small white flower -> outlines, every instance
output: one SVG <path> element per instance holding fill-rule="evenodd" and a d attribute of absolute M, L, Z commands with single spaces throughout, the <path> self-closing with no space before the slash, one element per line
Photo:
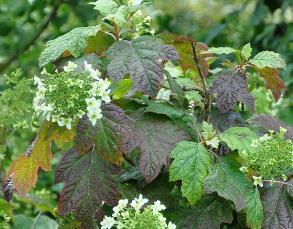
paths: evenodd
<path fill-rule="evenodd" d="M 260 185 L 258 186 L 263 187 L 262 177 L 253 176 L 253 180 L 255 181 L 253 183 L 255 186 Z"/>
<path fill-rule="evenodd" d="M 81 110 L 78 110 L 78 112 L 77 116 L 80 118 L 82 118 L 84 116 L 85 112 Z"/>
<path fill-rule="evenodd" d="M 76 85 L 80 86 L 79 87 L 79 88 L 83 88 L 84 81 L 80 79 L 77 79 L 76 81 Z"/>
<path fill-rule="evenodd" d="M 121 199 L 123 200 L 119 200 L 118 203 L 119 208 L 123 209 L 124 208 L 126 207 L 128 203 L 128 199 Z"/>
<path fill-rule="evenodd" d="M 84 61 L 85 71 L 90 74 L 90 76 L 94 79 L 99 80 L 101 75 L 101 72 L 98 70 L 93 69 L 92 65 L 87 63 L 88 62 Z"/>
<path fill-rule="evenodd" d="M 114 218 L 106 216 L 105 217 L 101 223 L 101 229 L 111 229 L 115 224 L 116 223 Z"/>
<path fill-rule="evenodd" d="M 124 219 L 130 218 L 129 217 L 130 215 L 128 211 L 124 211 L 126 212 L 122 212 L 121 215 Z"/>
<path fill-rule="evenodd" d="M 87 98 L 86 101 L 87 105 L 87 109 L 89 112 L 93 112 L 95 110 L 100 108 L 101 106 L 101 100 L 98 100 L 93 97 L 89 98 Z"/>
<path fill-rule="evenodd" d="M 93 71 L 90 73 L 90 75 L 93 79 L 100 80 L 101 73 L 98 69 Z"/>
<path fill-rule="evenodd" d="M 92 65 L 87 63 L 87 61 L 84 61 L 84 68 L 86 72 L 90 73 L 92 69 Z"/>
<path fill-rule="evenodd" d="M 102 93 L 106 92 L 111 84 L 111 82 L 107 79 L 102 79 L 97 83 L 98 89 L 98 90 L 102 92 Z"/>
<path fill-rule="evenodd" d="M 165 228 L 166 226 L 166 218 L 161 214 L 159 214 L 158 217 L 159 223 L 161 227 Z"/>
<path fill-rule="evenodd" d="M 71 129 L 72 119 L 70 118 L 66 118 L 64 121 L 64 123 L 67 129 Z"/>
<path fill-rule="evenodd" d="M 100 109 L 95 109 L 97 110 L 93 110 L 93 111 L 88 113 L 87 115 L 93 126 L 97 125 L 96 124 L 96 122 L 97 120 L 102 118 L 102 114 Z"/>
<path fill-rule="evenodd" d="M 71 61 L 69 61 L 66 67 L 65 65 L 63 68 L 65 72 L 71 72 L 75 70 L 75 69 L 79 66 Z"/>
<path fill-rule="evenodd" d="M 127 205 L 128 204 L 128 200 L 126 199 L 121 199 L 123 200 L 119 200 L 118 205 L 113 208 L 113 213 L 114 211 L 113 216 L 116 217 L 117 217 L 120 212 L 124 210 L 124 209 Z"/>
<path fill-rule="evenodd" d="M 287 131 L 287 129 L 282 127 L 280 127 L 280 133 L 285 134 Z"/>
<path fill-rule="evenodd" d="M 108 93 L 109 92 L 104 92 L 106 93 L 99 95 L 101 96 L 101 100 L 105 102 L 106 103 L 110 103 L 111 99 Z"/>
<path fill-rule="evenodd" d="M 60 118 L 58 115 L 52 115 L 52 122 L 57 122 Z"/>
<path fill-rule="evenodd" d="M 43 70 L 41 72 L 42 75 L 48 75 L 49 74 L 46 69 L 47 68 L 43 68 Z"/>
<path fill-rule="evenodd" d="M 65 126 L 65 119 L 63 118 L 59 118 L 57 121 L 57 122 L 60 127 Z"/>
<path fill-rule="evenodd" d="M 133 200 L 132 201 L 130 204 L 136 211 L 140 210 L 141 207 L 148 202 L 148 199 L 144 199 L 142 195 L 140 194 L 138 198 L 136 198 Z"/>
<path fill-rule="evenodd" d="M 37 85 L 42 84 L 42 81 L 39 77 L 35 76 L 34 77 L 34 85 Z"/>
<path fill-rule="evenodd" d="M 261 142 L 264 142 L 270 140 L 272 137 L 267 134 L 264 135 L 259 138 L 260 143 Z"/>
<path fill-rule="evenodd" d="M 155 201 L 152 207 L 153 213 L 155 213 L 155 214 L 160 212 L 161 211 L 166 209 L 165 205 L 161 204 L 162 203 L 158 200 L 156 201 Z"/>
<path fill-rule="evenodd" d="M 169 222 L 167 228 L 168 229 L 176 229 L 176 225 L 171 222 Z"/>

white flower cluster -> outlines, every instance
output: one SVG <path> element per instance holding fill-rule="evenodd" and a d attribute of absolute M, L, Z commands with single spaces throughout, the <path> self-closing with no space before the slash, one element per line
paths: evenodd
<path fill-rule="evenodd" d="M 109 103 L 110 101 L 110 88 L 109 90 L 110 80 L 100 78 L 100 71 L 93 69 L 92 65 L 84 61 L 84 72 L 80 74 L 75 71 L 78 66 L 70 60 L 64 68 L 64 72 L 53 74 L 48 73 L 45 69 L 41 73 L 48 76 L 45 80 L 35 76 L 34 81 L 37 86 L 37 92 L 34 101 L 34 107 L 37 115 L 43 115 L 48 121 L 57 122 L 59 126 L 65 126 L 70 130 L 73 123 L 86 114 L 93 125 L 95 125 L 97 120 L 102 117 L 102 113 L 101 106 L 102 102 Z"/>
<path fill-rule="evenodd" d="M 143 227 L 146 228 L 154 228 L 149 225 L 140 224 L 142 222 L 150 222 L 148 224 L 155 223 L 157 229 L 175 229 L 176 225 L 171 222 L 170 221 L 167 225 L 166 218 L 162 215 L 161 211 L 165 210 L 166 208 L 159 200 L 155 201 L 153 205 L 149 205 L 145 206 L 149 201 L 149 200 L 145 198 L 140 194 L 138 198 L 134 198 L 128 206 L 128 200 L 126 199 L 119 200 L 118 205 L 113 208 L 113 212 L 112 217 L 106 216 L 101 223 L 101 229 L 109 229 L 113 228 L 122 229 L 139 229 Z"/>

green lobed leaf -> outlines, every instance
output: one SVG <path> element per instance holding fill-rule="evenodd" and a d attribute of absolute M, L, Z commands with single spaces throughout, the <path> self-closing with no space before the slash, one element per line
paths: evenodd
<path fill-rule="evenodd" d="M 219 135 L 220 140 L 221 140 L 227 143 L 228 147 L 232 150 L 237 150 L 241 153 L 247 153 L 253 150 L 251 146 L 252 141 L 257 138 L 257 136 L 253 131 L 246 127 L 231 127 Z"/>
<path fill-rule="evenodd" d="M 112 177 L 117 173 L 117 169 L 108 163 L 101 159 L 99 155 L 93 150 L 85 155 L 81 155 L 73 148 L 64 154 L 56 170 L 55 179 L 55 183 L 64 182 L 64 187 L 60 195 L 58 207 L 60 215 L 64 216 L 74 212 L 78 220 L 82 223 L 83 227 L 89 229 L 96 228 L 97 218 L 102 219 L 103 212 L 101 208 L 104 202 L 107 205 L 112 207 L 116 205 L 119 199 L 119 194 L 117 190 L 117 184 Z"/>
<path fill-rule="evenodd" d="M 87 41 L 89 37 L 94 36 L 98 33 L 101 29 L 99 25 L 96 26 L 82 27 L 80 27 L 76 28 L 65 34 L 53 40 L 47 42 L 46 47 L 42 52 L 39 59 L 39 66 L 42 67 L 51 62 L 56 60 L 66 52 L 70 52 L 68 53 L 76 58 L 82 55 L 84 51 L 84 50 L 87 46 Z"/>
<path fill-rule="evenodd" d="M 250 228 L 261 229 L 262 224 L 263 220 L 263 207 L 260 198 L 260 194 L 257 188 L 254 188 L 256 189 L 252 192 L 250 192 L 247 201 L 247 207 L 246 211 L 247 217 L 247 223 Z"/>
<path fill-rule="evenodd" d="M 91 2 L 90 4 L 94 5 L 94 9 L 99 11 L 102 16 L 107 19 L 113 22 L 117 25 L 119 26 L 123 26 L 126 22 L 128 16 L 130 12 L 130 8 L 129 10 L 128 7 L 124 5 L 119 6 L 115 1 L 111 0 L 98 0 L 95 2 Z"/>
<path fill-rule="evenodd" d="M 114 0 L 98 0 L 94 2 L 90 2 L 90 4 L 94 5 L 94 9 L 99 11 L 100 12 L 102 16 L 106 16 L 110 14 L 112 14 L 116 12 L 119 6 Z"/>
<path fill-rule="evenodd" d="M 277 68 L 284 69 L 286 68 L 286 64 L 284 59 L 279 54 L 272 51 L 263 51 L 259 53 L 250 60 L 250 63 L 254 65 L 258 68 L 262 69 L 266 67 L 273 68 Z"/>
<path fill-rule="evenodd" d="M 223 54 L 228 54 L 233 53 L 237 51 L 239 51 L 235 49 L 230 47 L 212 47 L 208 49 L 208 52 L 220 55 Z"/>
<path fill-rule="evenodd" d="M 127 22 L 128 14 L 129 16 L 129 11 L 127 7 L 123 5 L 119 7 L 115 13 L 107 15 L 105 18 L 109 20 L 114 22 L 114 23 L 120 27 L 121 27 Z"/>
<path fill-rule="evenodd" d="M 154 96 L 157 94 L 160 85 L 163 78 L 163 68 L 162 63 L 165 61 L 178 59 L 178 55 L 176 51 L 172 46 L 164 45 L 159 39 L 149 36 L 142 36 L 130 42 L 128 41 L 120 41 L 112 45 L 107 52 L 107 57 L 109 58 L 110 62 L 108 66 L 108 73 L 112 80 L 116 82 L 124 78 L 126 74 L 129 74 L 134 83 L 133 87 L 133 91 L 140 91 L 146 94 Z"/>
<path fill-rule="evenodd" d="M 212 159 L 209 153 L 204 146 L 198 143 L 192 142 L 182 141 L 176 145 L 176 147 L 172 150 L 169 157 L 174 159 L 169 169 L 169 175 L 170 181 L 182 180 L 182 188 L 181 186 L 182 195 L 187 198 L 190 204 L 194 204 L 200 199 L 204 192 L 203 187 L 204 181 L 208 174 L 208 168 L 212 163 Z"/>
<path fill-rule="evenodd" d="M 221 161 L 211 167 L 210 171 L 205 183 L 206 190 L 208 193 L 217 192 L 219 196 L 226 198 L 224 199 L 232 200 L 238 212 L 244 209 L 246 213 L 247 217 L 247 224 L 251 226 L 251 228 L 256 229 L 261 228 L 258 226 L 262 224 L 262 213 L 263 215 L 261 204 L 258 193 L 256 194 L 252 184 L 239 169 L 241 165 L 234 159 L 234 155 L 230 155 L 221 159 Z"/>
<path fill-rule="evenodd" d="M 241 51 L 241 56 L 245 59 L 243 60 L 248 60 L 250 58 L 252 51 L 252 49 L 250 43 L 246 43 L 248 44 L 244 45 Z"/>

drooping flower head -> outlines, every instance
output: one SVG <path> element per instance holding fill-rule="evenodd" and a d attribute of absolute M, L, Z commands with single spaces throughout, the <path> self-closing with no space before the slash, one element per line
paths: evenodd
<path fill-rule="evenodd" d="M 55 122 L 60 126 L 65 126 L 69 129 L 81 117 L 86 114 L 93 125 L 95 125 L 98 119 L 102 118 L 102 112 L 101 107 L 102 103 L 110 103 L 110 88 L 109 90 L 110 80 L 100 78 L 101 74 L 98 70 L 93 69 L 92 65 L 85 61 L 83 71 L 77 71 L 78 66 L 70 60 L 65 67 L 63 72 L 56 71 L 53 75 L 44 70 L 41 73 L 46 76 L 43 80 L 36 76 L 34 80 L 37 87 L 37 92 L 34 101 L 34 107 L 37 114 L 45 117 L 49 121 Z"/>

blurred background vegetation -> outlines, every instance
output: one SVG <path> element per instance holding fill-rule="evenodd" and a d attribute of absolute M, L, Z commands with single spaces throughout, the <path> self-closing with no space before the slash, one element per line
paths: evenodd
<path fill-rule="evenodd" d="M 98 15 L 85 0 L 0 0 L 0 178 L 4 173 L 6 168 L 17 155 L 24 152 L 32 140 L 36 129 L 36 124 L 33 116 L 32 101 L 34 94 L 32 77 L 39 73 L 38 64 L 38 57 L 46 42 L 59 36 L 78 26 L 86 26 L 96 24 Z M 274 102 L 272 95 L 268 91 L 264 97 L 264 87 L 256 88 L 251 85 L 252 92 L 256 99 L 257 112 L 272 114 L 293 125 L 293 0 L 153 0 L 153 4 L 144 11 L 153 18 L 153 25 L 157 33 L 166 31 L 178 34 L 188 35 L 210 46 L 227 46 L 239 48 L 250 41 L 255 53 L 262 50 L 272 50 L 281 54 L 287 60 L 287 69 L 280 74 L 287 86 L 284 96 L 278 103 Z M 26 198 L 18 198 L 14 197 L 12 205 L 8 205 L 0 197 L 0 229 L 8 227 L 9 223 L 12 229 L 40 228 L 45 229 L 58 228 L 56 210 L 57 198 L 61 189 L 60 185 L 54 185 L 54 172 L 45 173 L 41 172 L 36 189 Z M 54 154 L 53 167 L 57 164 L 61 154 Z"/>

